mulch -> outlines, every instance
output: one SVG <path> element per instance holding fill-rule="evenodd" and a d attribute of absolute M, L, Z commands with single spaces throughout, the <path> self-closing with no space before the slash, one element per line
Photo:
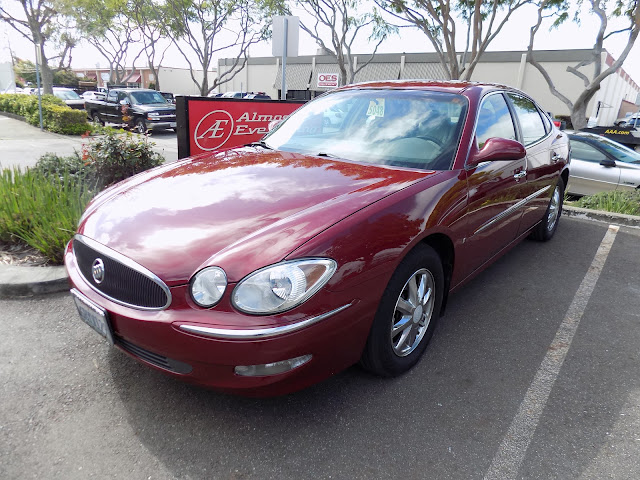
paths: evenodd
<path fill-rule="evenodd" d="M 20 244 L 9 244 L 0 242 L 0 265 L 12 265 L 35 266 L 46 266 L 51 265 L 50 260 L 34 249 L 26 245 Z"/>

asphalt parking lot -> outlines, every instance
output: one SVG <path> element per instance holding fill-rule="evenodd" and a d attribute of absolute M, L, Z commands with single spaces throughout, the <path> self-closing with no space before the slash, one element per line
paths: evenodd
<path fill-rule="evenodd" d="M 232 397 L 184 384 L 136 363 L 123 353 L 110 349 L 90 328 L 79 321 L 70 297 L 64 294 L 0 302 L 0 362 L 2 397 L 0 404 L 0 478 L 84 479 L 89 478 L 169 479 L 487 479 L 498 478 L 556 479 L 640 479 L 640 230 L 624 227 L 611 231 L 606 224 L 564 217 L 555 238 L 547 244 L 525 241 L 453 296 L 424 358 L 410 373 L 392 380 L 373 377 L 355 366 L 316 386 L 286 397 L 263 399 Z"/>

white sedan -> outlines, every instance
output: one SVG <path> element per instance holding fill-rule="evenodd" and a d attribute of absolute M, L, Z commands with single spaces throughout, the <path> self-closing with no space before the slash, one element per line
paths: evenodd
<path fill-rule="evenodd" d="M 571 170 L 567 190 L 568 194 L 581 196 L 595 194 L 603 191 L 616 190 L 632 190 L 640 188 L 640 154 L 618 143 L 598 135 L 587 133 L 577 132 L 569 134 L 571 146 Z"/>

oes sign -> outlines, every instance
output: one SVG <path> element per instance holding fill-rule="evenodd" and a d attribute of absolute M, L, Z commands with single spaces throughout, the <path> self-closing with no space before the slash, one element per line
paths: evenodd
<path fill-rule="evenodd" d="M 331 73 L 318 73 L 318 80 L 317 84 L 318 88 L 337 88 L 339 81 L 339 74 Z"/>

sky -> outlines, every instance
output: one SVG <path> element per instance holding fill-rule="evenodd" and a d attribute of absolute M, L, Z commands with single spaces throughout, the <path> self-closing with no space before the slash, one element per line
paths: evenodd
<path fill-rule="evenodd" d="M 580 18 L 580 26 L 569 21 L 557 29 L 542 28 L 538 34 L 535 45 L 535 50 L 552 50 L 592 48 L 599 25 L 595 16 L 586 12 Z M 515 13 L 500 33 L 489 46 L 488 51 L 509 51 L 526 50 L 528 43 L 529 29 L 537 14 L 533 6 L 526 6 Z M 399 35 L 394 35 L 382 44 L 378 51 L 382 53 L 407 53 L 430 52 L 435 51 L 424 34 L 414 29 L 402 28 Z M 0 23 L 0 63 L 10 59 L 9 45 L 14 54 L 21 58 L 35 60 L 34 47 L 4 23 Z M 99 64 L 102 68 L 109 65 L 91 45 L 85 44 L 74 49 L 72 67 L 91 68 Z M 626 72 L 640 85 L 640 39 L 633 48 L 623 66 Z M 626 33 L 616 35 L 605 41 L 605 47 L 616 59 L 626 44 Z M 187 67 L 188 65 L 173 45 L 168 50 L 162 65 L 169 67 Z M 299 55 L 314 55 L 318 47 L 308 35 L 300 30 Z M 250 55 L 254 57 L 271 56 L 271 41 L 251 46 Z M 356 54 L 370 54 L 374 47 L 365 37 L 353 48 Z M 622 28 L 623 23 L 610 21 L 610 30 Z M 0 0 L 7 7 L 7 0 Z M 143 62 L 139 61 L 137 65 L 141 66 Z M 231 53 L 223 56 L 232 57 Z"/>

